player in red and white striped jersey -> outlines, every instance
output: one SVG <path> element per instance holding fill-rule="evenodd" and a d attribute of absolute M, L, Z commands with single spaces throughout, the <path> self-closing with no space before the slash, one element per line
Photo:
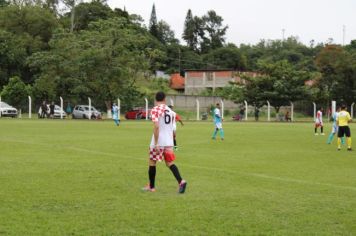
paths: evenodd
<path fill-rule="evenodd" d="M 154 125 L 154 128 L 150 146 L 149 171 L 148 169 L 149 180 L 149 184 L 142 190 L 153 192 L 155 191 L 155 187 L 156 165 L 157 161 L 161 161 L 164 159 L 167 166 L 171 170 L 177 181 L 179 185 L 178 193 L 184 193 L 187 183 L 185 180 L 183 180 L 179 172 L 178 167 L 174 164 L 175 156 L 173 149 L 173 128 L 175 124 L 176 117 L 176 113 L 167 106 L 165 102 L 165 94 L 162 92 L 158 92 L 156 95 L 156 105 L 151 111 L 151 118 Z"/>
<path fill-rule="evenodd" d="M 323 123 L 322 116 L 323 108 L 320 108 L 317 112 L 316 116 L 315 125 L 315 135 L 318 135 L 317 131 L 318 127 L 320 127 L 321 133 L 321 135 L 324 135 L 323 130 Z"/>

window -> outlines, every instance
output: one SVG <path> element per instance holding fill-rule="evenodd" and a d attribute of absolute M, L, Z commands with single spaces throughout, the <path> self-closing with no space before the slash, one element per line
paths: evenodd
<path fill-rule="evenodd" d="M 207 81 L 212 81 L 213 79 L 213 72 L 206 72 L 206 77 Z"/>

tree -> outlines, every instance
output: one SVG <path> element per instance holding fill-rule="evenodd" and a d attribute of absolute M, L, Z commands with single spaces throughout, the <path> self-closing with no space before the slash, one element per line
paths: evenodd
<path fill-rule="evenodd" d="M 1 97 L 5 100 L 11 104 L 16 107 L 20 107 L 25 105 L 27 100 L 27 98 L 30 94 L 31 90 L 31 86 L 26 86 L 24 82 L 18 77 L 14 77 L 10 78 L 9 83 L 5 86 L 4 87 L 1 93 Z"/>
<path fill-rule="evenodd" d="M 223 18 L 217 14 L 214 10 L 209 10 L 207 14 L 202 17 L 202 19 L 204 23 L 204 31 L 206 31 L 208 36 L 203 40 L 202 51 L 205 52 L 209 51 L 211 49 L 216 49 L 222 47 L 225 41 L 225 35 L 228 28 L 228 26 L 224 26 L 223 23 Z"/>
<path fill-rule="evenodd" d="M 23 40 L 23 38 L 15 35 L 6 31 L 0 30 L 0 88 L 8 83 L 8 78 L 15 76 L 20 76 L 25 69 L 24 68 L 26 60 L 27 55 L 26 48 L 26 44 Z"/>
<path fill-rule="evenodd" d="M 5 0 L 0 0 L 0 7 L 4 7 L 8 5 L 8 2 Z"/>
<path fill-rule="evenodd" d="M 189 9 L 186 16 L 184 24 L 184 28 L 182 37 L 186 42 L 188 47 L 192 50 L 197 50 L 197 46 L 198 42 L 196 24 L 194 20 L 193 15 L 191 9 Z"/>
<path fill-rule="evenodd" d="M 321 51 L 318 55 L 316 59 L 316 64 L 321 75 L 315 83 L 315 87 L 318 89 L 320 94 L 319 99 L 325 98 L 324 102 L 328 103 L 332 100 L 336 100 L 339 102 L 350 104 L 354 102 L 354 98 L 356 95 L 356 67 L 355 69 L 356 58 L 346 51 L 340 46 L 334 45 L 326 45 Z"/>
<path fill-rule="evenodd" d="M 234 45 L 232 44 L 227 45 L 229 46 L 219 48 L 211 51 L 203 56 L 205 62 L 209 63 L 210 64 L 212 68 L 210 69 L 230 69 L 234 70 L 243 71 L 246 69 L 247 65 L 247 61 L 245 56 L 241 54 L 240 50 Z"/>
<path fill-rule="evenodd" d="M 53 13 L 47 9 L 35 5 L 25 6 L 19 6 L 11 5 L 0 9 L 0 56 L 1 54 L 0 63 L 0 85 L 6 84 L 9 78 L 13 76 L 20 76 L 23 81 L 27 84 L 33 83 L 34 79 L 33 75 L 30 71 L 26 63 L 27 57 L 33 54 L 33 53 L 48 49 L 48 43 L 50 40 L 54 31 L 58 26 L 57 20 Z"/>
<path fill-rule="evenodd" d="M 94 97 L 99 101 L 105 101 L 107 108 L 111 108 L 111 102 L 123 94 L 123 90 L 134 87 L 135 78 L 140 74 L 146 72 L 149 68 L 151 59 L 153 60 L 157 52 L 153 53 L 148 46 L 151 40 L 150 34 L 143 34 L 135 25 L 131 25 L 127 18 L 111 18 L 107 20 L 100 20 L 89 24 L 88 30 L 83 30 L 75 34 L 68 33 L 61 31 L 56 34 L 50 42 L 51 50 L 46 52 L 37 53 L 29 59 L 29 63 L 32 69 L 40 72 L 35 87 L 45 89 L 39 81 L 47 81 L 48 84 L 55 87 L 56 96 L 61 96 L 75 101 L 86 99 L 88 97 Z"/>
<path fill-rule="evenodd" d="M 71 19 L 70 17 L 71 21 L 70 21 L 71 23 L 70 32 L 73 32 L 75 27 L 75 22 L 76 10 L 75 12 L 76 6 L 81 0 L 62 0 L 64 5 L 69 9 L 71 14 Z"/>
<path fill-rule="evenodd" d="M 175 43 L 179 43 L 178 39 L 175 38 L 175 36 L 174 31 L 170 28 L 169 24 L 162 20 L 158 22 L 157 30 L 158 32 L 158 40 L 165 45 Z"/>
<path fill-rule="evenodd" d="M 292 102 L 306 99 L 307 91 L 306 92 L 305 81 L 310 80 L 310 75 L 308 72 L 295 70 L 286 60 L 273 63 L 259 62 L 259 74 L 255 75 L 243 74 L 244 83 L 233 83 L 227 88 L 227 92 L 230 90 L 231 94 L 227 93 L 227 95 L 233 98 L 242 99 L 238 101 L 246 100 L 250 103 L 260 107 L 265 104 L 267 99 L 275 109 L 277 114 L 281 106 L 289 105 Z"/>
<path fill-rule="evenodd" d="M 88 28 L 90 22 L 92 22 L 97 21 L 101 19 L 104 20 L 108 19 L 114 15 L 114 13 L 109 6 L 104 3 L 103 2 L 98 0 L 93 0 L 95 1 L 81 3 L 76 6 L 75 7 L 75 14 L 76 16 L 74 22 L 74 30 L 79 31 L 79 30 L 83 30 Z"/>
<path fill-rule="evenodd" d="M 158 26 L 156 13 L 155 4 L 153 4 L 150 18 L 149 25 L 149 31 L 152 35 L 158 39 L 159 39 Z"/>

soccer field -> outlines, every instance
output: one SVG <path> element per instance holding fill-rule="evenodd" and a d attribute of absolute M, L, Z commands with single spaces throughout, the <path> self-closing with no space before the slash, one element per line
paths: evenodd
<path fill-rule="evenodd" d="M 226 141 L 210 140 L 213 129 L 212 123 L 186 122 L 184 127 L 178 126 L 178 139 L 177 163 L 182 175 L 188 182 L 186 194 L 177 195 L 177 184 L 169 169 L 162 163 L 157 166 L 156 193 L 141 192 L 141 188 L 147 183 L 147 169 L 148 147 L 152 133 L 151 122 L 123 122 L 119 128 L 110 121 L 42 120 L 1 119 L 0 124 L 0 235 L 256 235 L 356 235 L 356 152 L 347 152 L 345 146 L 340 152 L 336 150 L 336 139 L 332 145 L 325 144 L 330 128 L 330 124 L 325 125 L 326 136 L 314 136 L 313 123 L 224 123 Z M 350 129 L 356 133 L 356 126 L 352 125 Z"/>

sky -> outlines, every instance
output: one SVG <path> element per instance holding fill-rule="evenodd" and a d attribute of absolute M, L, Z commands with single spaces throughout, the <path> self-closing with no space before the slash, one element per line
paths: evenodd
<path fill-rule="evenodd" d="M 131 14 L 137 14 L 143 17 L 146 25 L 148 25 L 153 3 L 156 7 L 156 12 L 158 20 L 164 20 L 170 25 L 176 36 L 182 42 L 181 36 L 183 30 L 184 22 L 188 9 L 191 9 L 194 16 L 202 16 L 210 10 L 215 10 L 224 20 L 224 24 L 229 26 L 226 36 L 226 42 L 230 42 L 240 46 L 241 43 L 248 44 L 256 44 L 262 39 L 282 39 L 283 35 L 283 28 L 285 38 L 292 36 L 297 36 L 301 42 L 308 45 L 312 39 L 317 43 L 326 43 L 330 37 L 334 43 L 343 44 L 343 37 L 348 45 L 352 39 L 356 39 L 356 0 L 243 0 L 108 0 L 108 3 L 111 8 L 125 8 Z M 342 30 L 345 25 L 345 38 Z"/>

